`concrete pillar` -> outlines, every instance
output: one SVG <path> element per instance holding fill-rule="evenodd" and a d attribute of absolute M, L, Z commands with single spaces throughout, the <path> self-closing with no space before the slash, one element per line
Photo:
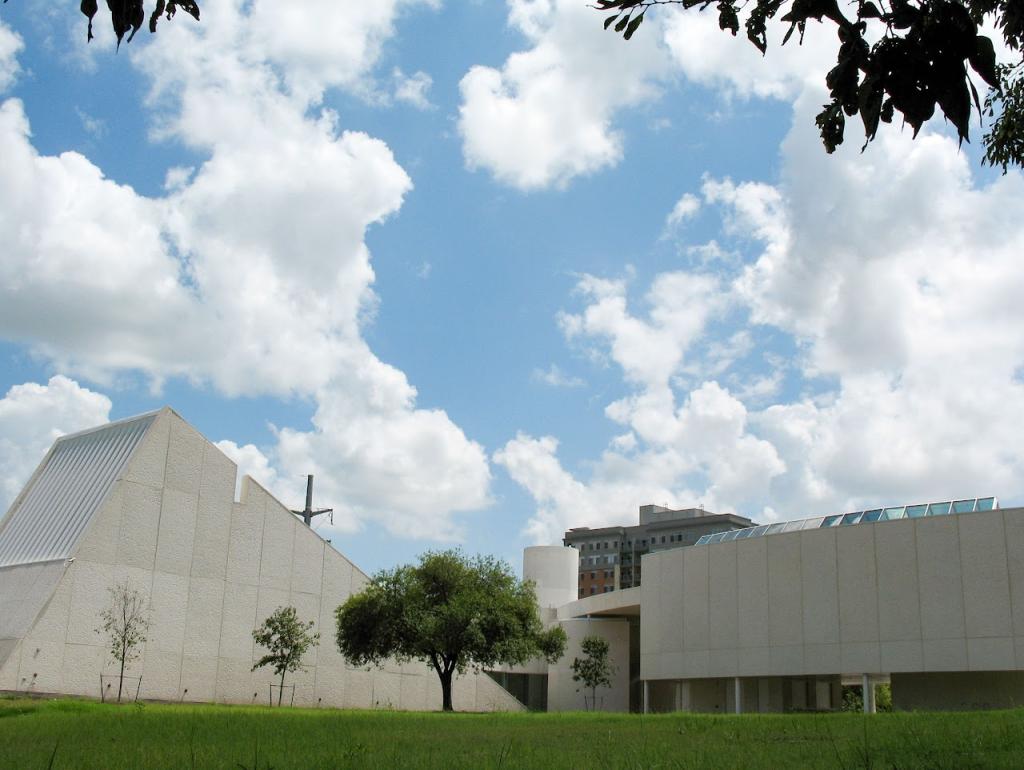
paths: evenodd
<path fill-rule="evenodd" d="M 649 713 L 649 686 L 647 680 L 643 680 L 642 684 L 643 690 L 643 706 L 642 713 L 646 714 Z"/>
<path fill-rule="evenodd" d="M 874 683 L 870 674 L 862 674 L 862 690 L 863 710 L 865 714 L 872 714 L 876 713 L 876 705 L 875 698 Z"/>
<path fill-rule="evenodd" d="M 734 713 L 739 714 L 743 713 L 742 702 L 742 685 L 740 677 L 734 677 L 733 681 L 734 685 Z"/>

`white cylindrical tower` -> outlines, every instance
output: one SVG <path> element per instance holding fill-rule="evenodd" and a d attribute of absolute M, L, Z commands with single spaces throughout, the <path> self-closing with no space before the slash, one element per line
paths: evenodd
<path fill-rule="evenodd" d="M 523 579 L 534 581 L 539 608 L 555 608 L 576 600 L 578 596 L 578 581 L 579 555 L 577 549 L 561 546 L 534 546 L 524 549 Z"/>

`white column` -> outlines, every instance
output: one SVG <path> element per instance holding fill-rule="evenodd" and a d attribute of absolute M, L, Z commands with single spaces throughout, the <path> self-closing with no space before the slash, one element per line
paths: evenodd
<path fill-rule="evenodd" d="M 647 680 L 643 680 L 642 684 L 643 686 L 643 713 L 645 714 L 649 713 L 649 689 Z"/>
<path fill-rule="evenodd" d="M 741 679 L 738 677 L 734 677 L 734 713 L 739 714 L 743 713 L 742 710 L 742 688 Z"/>
<path fill-rule="evenodd" d="M 874 689 L 874 684 L 870 674 L 862 674 L 862 690 L 863 710 L 865 714 L 872 714 L 876 712 L 875 694 Z"/>

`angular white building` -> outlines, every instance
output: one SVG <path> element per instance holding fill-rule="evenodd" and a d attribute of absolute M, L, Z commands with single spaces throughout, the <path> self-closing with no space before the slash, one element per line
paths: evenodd
<path fill-rule="evenodd" d="M 274 678 L 271 669 L 250 670 L 258 656 L 251 633 L 278 606 L 293 605 L 303 620 L 315 620 L 322 642 L 308 654 L 306 670 L 288 678 L 295 683 L 294 704 L 361 708 L 440 709 L 438 677 L 423 664 L 413 663 L 370 670 L 348 666 L 334 645 L 334 609 L 369 578 L 250 478 L 243 479 L 239 501 L 235 501 L 236 465 L 168 407 L 155 412 L 58 439 L 0 523 L 0 690 L 100 696 L 116 670 L 98 628 L 100 612 L 110 604 L 108 589 L 126 580 L 150 597 L 152 623 L 141 658 L 131 667 L 128 685 L 146 699 L 247 703 L 267 701 Z M 455 708 L 462 710 L 522 709 L 522 704 L 485 674 L 463 676 L 454 687 Z"/>

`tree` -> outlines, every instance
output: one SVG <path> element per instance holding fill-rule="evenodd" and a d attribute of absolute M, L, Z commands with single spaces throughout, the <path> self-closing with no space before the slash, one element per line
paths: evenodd
<path fill-rule="evenodd" d="M 1020 0 L 855 0 L 841 8 L 838 0 L 755 0 L 744 22 L 747 39 L 765 55 L 768 45 L 767 23 L 776 17 L 789 24 L 782 45 L 797 31 L 801 42 L 809 19 L 836 26 L 839 45 L 836 64 L 825 77 L 831 98 L 815 119 L 827 153 L 843 143 L 846 117 L 860 116 L 866 135 L 865 147 L 875 136 L 880 122 L 891 123 L 897 112 L 917 132 L 939 110 L 956 128 L 961 142 L 968 140 L 972 103 L 980 119 L 984 113 L 995 119 L 983 140 L 986 146 L 985 163 L 1003 167 L 1024 165 L 1024 9 Z M 604 23 L 628 39 L 636 32 L 650 6 L 670 4 L 705 10 L 714 0 L 596 0 L 596 8 L 609 14 Z M 747 0 L 716 0 L 720 28 L 736 36 L 740 25 L 740 11 L 747 6 Z M 977 33 L 983 21 L 994 25 L 1018 61 L 999 65 L 991 38 Z M 984 109 L 967 66 L 990 87 Z"/>
<path fill-rule="evenodd" d="M 124 675 L 126 665 L 139 657 L 141 647 L 147 640 L 146 634 L 150 626 L 146 596 L 126 581 L 108 589 L 111 599 L 110 606 L 100 613 L 101 625 L 95 632 L 106 634 L 112 659 L 120 664 L 118 695 L 117 700 L 121 703 Z"/>
<path fill-rule="evenodd" d="M 533 583 L 519 581 L 505 563 L 488 556 L 468 557 L 458 550 L 424 553 L 416 564 L 378 572 L 363 591 L 353 595 L 336 610 L 338 648 L 353 665 L 382 664 L 386 659 L 423 661 L 433 668 L 441 682 L 443 711 L 452 711 L 453 674 L 500 664 L 518 665 L 541 655 L 553 663 L 564 651 L 566 635 L 559 626 L 545 631 L 539 619 Z"/>
<path fill-rule="evenodd" d="M 253 665 L 252 670 L 265 666 L 273 666 L 275 673 L 280 676 L 278 706 L 281 705 L 285 677 L 288 672 L 294 672 L 303 668 L 302 658 L 309 648 L 318 644 L 320 633 L 309 634 L 314 625 L 314 620 L 304 624 L 298 619 L 297 611 L 293 606 L 277 608 L 270 616 L 266 618 L 261 626 L 253 630 L 252 634 L 255 642 L 269 651 Z"/>
<path fill-rule="evenodd" d="M 584 658 L 575 657 L 571 664 L 573 679 L 591 690 L 591 709 L 596 711 L 596 688 L 601 687 L 611 687 L 611 678 L 615 672 L 615 667 L 608 661 L 609 643 L 605 639 L 599 636 L 591 635 L 585 637 L 581 643 L 581 648 Z"/>
<path fill-rule="evenodd" d="M 127 42 L 132 40 L 145 21 L 145 9 L 143 0 L 107 0 L 107 5 L 110 12 L 113 27 L 119 46 L 125 34 L 129 32 Z M 155 34 L 158 20 L 162 15 L 171 20 L 179 9 L 191 15 L 194 19 L 199 20 L 200 14 L 198 3 L 194 0 L 156 0 L 154 7 L 149 19 L 149 30 Z M 87 41 L 91 41 L 93 37 L 92 26 L 94 17 L 98 11 L 98 0 L 81 0 L 80 10 L 88 18 Z"/>

